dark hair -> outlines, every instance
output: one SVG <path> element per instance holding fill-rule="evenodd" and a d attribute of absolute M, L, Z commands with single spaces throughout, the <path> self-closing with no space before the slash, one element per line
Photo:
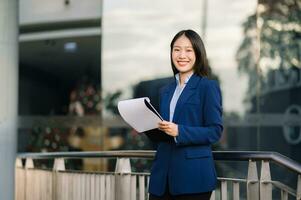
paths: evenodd
<path fill-rule="evenodd" d="M 178 38 L 179 38 L 184 35 L 185 36 L 189 39 L 192 45 L 193 49 L 195 53 L 196 59 L 195 63 L 193 67 L 194 73 L 200 76 L 208 76 L 209 72 L 208 60 L 207 59 L 205 48 L 203 42 L 201 38 L 195 31 L 191 30 L 187 29 L 189 30 L 183 30 L 179 32 L 176 34 L 171 42 L 170 47 L 170 56 L 172 68 L 174 75 L 178 73 L 179 73 L 174 64 L 172 58 L 172 53 L 174 44 Z"/>

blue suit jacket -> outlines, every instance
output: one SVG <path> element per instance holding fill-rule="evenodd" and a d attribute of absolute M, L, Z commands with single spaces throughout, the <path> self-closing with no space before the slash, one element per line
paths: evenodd
<path fill-rule="evenodd" d="M 163 195 L 166 190 L 166 186 L 169 185 L 169 192 L 173 195 L 199 193 L 211 191 L 215 189 L 217 181 L 215 169 L 211 149 L 211 145 L 219 140 L 223 128 L 222 123 L 222 104 L 220 88 L 216 82 L 203 77 L 198 76 L 194 74 L 189 80 L 177 102 L 173 119 L 174 123 L 178 124 L 179 134 L 176 139 L 177 143 L 173 138 L 157 140 L 157 150 L 151 171 L 149 190 L 151 194 L 159 196 Z M 169 121 L 169 112 L 170 102 L 176 87 L 175 81 L 162 89 L 160 95 L 160 113 L 164 120 Z"/>

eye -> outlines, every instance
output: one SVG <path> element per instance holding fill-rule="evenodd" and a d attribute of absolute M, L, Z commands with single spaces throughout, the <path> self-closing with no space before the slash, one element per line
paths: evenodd
<path fill-rule="evenodd" d="M 173 51 L 175 52 L 179 52 L 181 50 L 178 48 L 174 48 Z"/>
<path fill-rule="evenodd" d="M 188 49 L 185 51 L 189 52 L 193 52 L 193 50 L 192 49 Z"/>

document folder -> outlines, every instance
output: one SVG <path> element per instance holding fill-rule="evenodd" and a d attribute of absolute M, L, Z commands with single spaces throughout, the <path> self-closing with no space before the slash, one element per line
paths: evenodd
<path fill-rule="evenodd" d="M 140 133 L 144 132 L 151 140 L 156 141 L 168 140 L 173 137 L 168 135 L 162 131 L 157 128 L 160 121 L 163 121 L 163 119 L 153 106 L 151 105 L 150 100 L 147 96 L 142 98 L 138 98 L 120 101 L 118 103 L 118 109 L 120 114 L 125 121 L 138 132 Z"/>

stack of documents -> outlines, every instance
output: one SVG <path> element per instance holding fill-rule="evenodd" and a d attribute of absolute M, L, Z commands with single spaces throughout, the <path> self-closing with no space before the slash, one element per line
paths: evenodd
<path fill-rule="evenodd" d="M 158 123 L 164 120 L 151 104 L 149 98 L 147 97 L 142 97 L 144 98 L 139 98 L 120 101 L 118 103 L 118 109 L 120 114 L 125 121 L 139 133 L 147 131 L 152 129 L 156 129 L 158 127 Z"/>

